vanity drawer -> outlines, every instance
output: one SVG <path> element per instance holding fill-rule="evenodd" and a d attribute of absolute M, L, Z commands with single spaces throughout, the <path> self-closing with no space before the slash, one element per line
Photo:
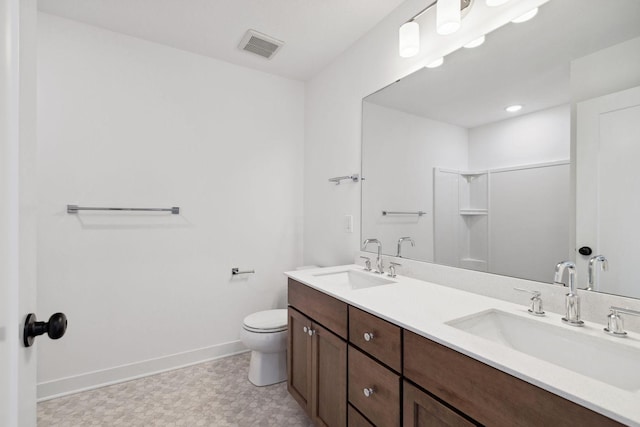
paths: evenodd
<path fill-rule="evenodd" d="M 401 350 L 401 328 L 366 312 L 349 305 L 349 341 L 370 355 L 391 368 L 397 372 L 401 372 L 401 365 L 402 361 Z M 370 340 L 365 339 L 365 334 L 370 334 L 367 336 Z"/>
<path fill-rule="evenodd" d="M 348 307 L 346 303 L 294 280 L 289 277 L 288 284 L 288 303 L 312 319 L 346 340 L 347 336 Z"/>
<path fill-rule="evenodd" d="M 348 408 L 348 427 L 374 427 L 374 425 L 372 424 L 363 416 L 351 405 L 349 403 Z"/>
<path fill-rule="evenodd" d="M 621 426 L 617 422 L 558 396 L 416 334 L 405 330 L 404 335 L 404 376 L 447 403 L 484 425 L 501 426 L 528 426 L 532 425 L 567 426 Z"/>
<path fill-rule="evenodd" d="M 400 425 L 400 376 L 369 357 L 354 347 L 350 345 L 348 349 L 348 377 L 349 381 L 348 390 L 349 402 L 361 412 L 374 424 L 378 426 L 391 427 Z M 365 389 L 372 389 L 373 393 L 367 397 L 364 392 Z"/>

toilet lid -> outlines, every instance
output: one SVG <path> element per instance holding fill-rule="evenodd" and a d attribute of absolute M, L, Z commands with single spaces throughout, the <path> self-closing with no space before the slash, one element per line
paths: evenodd
<path fill-rule="evenodd" d="M 261 331 L 279 331 L 287 328 L 287 309 L 277 309 L 275 310 L 269 310 L 257 312 L 245 317 L 243 324 L 247 329 Z"/>

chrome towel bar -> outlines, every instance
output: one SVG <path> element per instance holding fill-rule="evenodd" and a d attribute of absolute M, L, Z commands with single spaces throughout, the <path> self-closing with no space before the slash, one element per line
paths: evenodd
<path fill-rule="evenodd" d="M 180 213 L 180 207 L 162 208 L 128 208 L 106 207 L 83 207 L 76 205 L 67 205 L 67 213 L 72 214 L 77 214 L 80 210 L 91 211 L 128 211 L 163 212 L 169 212 L 176 215 Z"/>
<path fill-rule="evenodd" d="M 428 212 L 420 211 L 413 212 L 399 211 L 382 211 L 382 215 L 384 216 L 393 215 L 413 215 L 422 216 L 426 214 Z"/>

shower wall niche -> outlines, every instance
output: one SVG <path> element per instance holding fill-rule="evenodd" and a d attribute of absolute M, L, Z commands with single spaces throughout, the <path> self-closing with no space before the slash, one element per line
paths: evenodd
<path fill-rule="evenodd" d="M 438 168 L 434 168 L 434 254 L 436 263 L 518 277 L 524 273 L 533 280 L 552 281 L 553 267 L 560 259 L 569 259 L 569 202 L 570 198 L 569 177 L 569 161 L 559 161 L 480 171 L 466 171 Z"/>
<path fill-rule="evenodd" d="M 481 271 L 487 271 L 489 254 L 489 176 L 488 171 L 461 171 L 439 168 L 434 168 L 434 236 L 434 250 L 436 262 Z"/>

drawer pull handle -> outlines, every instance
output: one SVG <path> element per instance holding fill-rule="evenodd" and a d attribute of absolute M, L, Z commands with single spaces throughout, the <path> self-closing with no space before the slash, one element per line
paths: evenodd
<path fill-rule="evenodd" d="M 308 329 L 308 334 L 309 336 L 313 336 L 316 332 L 316 331 L 312 329 Z"/>
<path fill-rule="evenodd" d="M 374 389 L 371 387 L 367 387 L 369 388 L 364 388 L 363 392 L 365 397 L 371 397 L 374 393 Z"/>
<path fill-rule="evenodd" d="M 365 332 L 364 335 L 364 340 L 368 342 L 373 340 L 374 338 L 374 334 L 371 332 Z"/>

